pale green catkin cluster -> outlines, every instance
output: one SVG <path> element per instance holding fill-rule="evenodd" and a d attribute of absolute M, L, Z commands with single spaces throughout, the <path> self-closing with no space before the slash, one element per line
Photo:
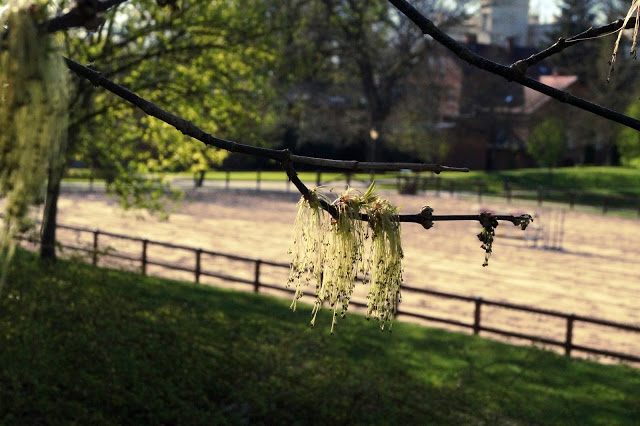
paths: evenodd
<path fill-rule="evenodd" d="M 42 194 L 49 167 L 60 161 L 54 157 L 60 152 L 59 145 L 65 142 L 68 119 L 68 95 L 67 70 L 59 51 L 55 46 L 54 36 L 38 33 L 35 22 L 43 18 L 42 8 L 20 1 L 12 1 L 0 18 L 0 196 L 7 197 L 3 220 L 5 225 L 0 233 L 0 258 L 4 264 L 3 275 L 15 248 L 13 238 L 23 226 L 27 217 L 29 207 Z"/>
<path fill-rule="evenodd" d="M 294 229 L 294 239 L 291 251 L 294 255 L 289 282 L 296 285 L 295 297 L 291 307 L 295 310 L 297 300 L 304 294 L 303 287 L 310 281 L 314 281 L 316 298 L 312 312 L 311 326 L 315 325 L 316 316 L 326 300 L 333 312 L 331 328 L 332 334 L 337 323 L 338 313 L 344 318 L 354 289 L 358 273 L 363 274 L 365 283 L 369 283 L 367 318 L 372 317 L 381 322 L 381 328 L 394 317 L 400 298 L 400 286 L 402 279 L 402 250 L 400 240 L 400 226 L 397 220 L 398 209 L 374 193 L 372 184 L 362 196 L 350 189 L 331 203 L 338 212 L 337 219 L 332 218 L 322 208 L 318 198 L 318 190 L 313 190 L 311 199 L 301 199 Z M 364 256 L 366 243 L 371 233 L 368 255 Z M 369 223 L 362 221 L 361 213 L 369 217 Z M 329 203 L 329 199 L 323 198 L 323 202 Z"/>
<path fill-rule="evenodd" d="M 396 220 L 399 209 L 386 200 L 380 200 L 373 203 L 369 212 L 369 223 L 372 233 L 371 251 L 368 268 L 370 287 L 368 294 L 367 318 L 372 317 L 380 322 L 381 328 L 384 329 L 385 324 L 393 319 L 397 310 L 397 306 L 400 301 L 400 288 L 402 281 L 402 262 L 403 254 L 400 235 L 400 223 Z"/>

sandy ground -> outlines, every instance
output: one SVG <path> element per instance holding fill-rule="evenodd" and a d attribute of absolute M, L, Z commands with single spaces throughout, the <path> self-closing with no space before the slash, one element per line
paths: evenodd
<path fill-rule="evenodd" d="M 509 223 L 502 223 L 496 231 L 502 236 L 496 240 L 489 267 L 482 268 L 483 252 L 476 237 L 480 224 L 469 222 L 439 222 L 428 232 L 417 224 L 404 224 L 402 233 L 405 256 L 405 283 L 411 286 L 526 305 L 616 321 L 640 326 L 640 220 L 569 211 L 564 214 L 564 233 L 559 232 L 563 214 L 555 210 L 530 204 L 506 204 L 500 200 L 479 202 L 471 197 L 427 194 L 416 196 L 402 196 L 389 192 L 383 194 L 407 213 L 417 213 L 425 203 L 435 208 L 434 214 L 469 214 L 489 210 L 499 213 L 530 213 L 538 217 L 530 230 L 523 232 Z M 298 196 L 292 194 L 205 189 L 189 193 L 186 202 L 165 222 L 138 212 L 123 212 L 118 205 L 101 194 L 67 193 L 60 200 L 60 223 L 93 228 L 276 262 L 289 262 L 288 252 Z M 565 336 L 566 320 L 484 306 L 482 312 L 482 325 L 538 335 L 562 341 Z M 640 334 L 576 322 L 573 343 L 640 355 Z M 413 295 L 404 292 L 401 309 L 454 319 L 468 323 L 473 322 L 473 303 Z M 203 256 L 202 263 L 205 270 L 253 279 L 254 265 L 243 262 L 230 262 L 218 257 Z M 149 246 L 149 257 L 193 267 L 195 261 L 193 252 Z M 518 238 L 544 234 L 555 239 L 556 246 L 562 238 L 562 250 L 546 250 Z M 286 281 L 288 271 L 263 265 L 261 271 L 262 282 L 282 284 Z M 140 256 L 140 245 L 101 236 L 100 244 Z M 80 245 L 90 245 L 91 236 L 64 231 L 58 234 L 61 240 Z M 193 273 L 170 272 L 150 265 L 148 273 L 193 280 Z M 215 283 L 220 281 L 203 278 L 203 282 Z"/>

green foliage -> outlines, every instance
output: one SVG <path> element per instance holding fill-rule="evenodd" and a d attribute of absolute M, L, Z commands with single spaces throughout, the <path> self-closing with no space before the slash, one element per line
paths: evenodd
<path fill-rule="evenodd" d="M 560 157 L 564 151 L 566 146 L 565 135 L 565 130 L 562 121 L 556 118 L 550 118 L 545 120 L 534 128 L 531 133 L 527 142 L 527 152 L 535 159 L 539 166 L 546 167 L 550 169 L 556 166 Z"/>
<path fill-rule="evenodd" d="M 508 345 L 481 338 L 395 322 L 394 333 L 381 333 L 358 315 L 349 315 L 350 326 L 333 336 L 310 330 L 298 314 L 286 309 L 288 302 L 267 296 L 237 292 L 101 269 L 62 260 L 56 265 L 41 264 L 33 255 L 18 251 L 5 290 L 0 298 L 0 381 L 2 388 L 0 423 L 5 424 L 250 424 L 320 424 L 329 419 L 338 424 L 378 424 L 392 421 L 399 424 L 635 424 L 640 416 L 637 390 L 640 386 L 640 369 L 572 359 L 534 348 Z M 322 311 L 319 320 L 329 320 L 329 312 Z"/>
<path fill-rule="evenodd" d="M 301 199 L 295 225 L 293 242 L 291 251 L 294 255 L 289 283 L 296 284 L 296 293 L 291 307 L 295 310 L 296 302 L 303 294 L 303 287 L 310 281 L 316 281 L 316 300 L 312 313 L 311 327 L 315 325 L 317 315 L 325 301 L 329 301 L 333 317 L 331 327 L 332 334 L 336 325 L 339 309 L 342 319 L 346 316 L 350 299 L 354 290 L 357 273 L 365 275 L 365 283 L 369 283 L 367 318 L 372 317 L 379 322 L 382 329 L 393 318 L 400 300 L 400 287 L 402 280 L 402 267 L 401 260 L 403 256 L 400 239 L 400 226 L 396 219 L 398 208 L 377 196 L 373 183 L 365 193 L 360 195 L 351 189 L 330 203 L 327 196 L 319 194 L 318 188 L 312 192 L 313 199 Z M 320 202 L 333 206 L 338 217 L 329 219 Z M 365 242 L 371 236 L 369 255 L 364 257 Z M 362 218 L 362 213 L 367 215 L 369 228 Z"/>
<path fill-rule="evenodd" d="M 640 136 L 639 131 L 625 127 L 620 130 L 617 143 L 619 152 L 621 157 L 621 162 L 625 165 L 640 168 Z M 629 106 L 625 112 L 629 117 L 640 118 L 640 102 L 635 101 L 629 105 Z"/>
<path fill-rule="evenodd" d="M 271 99 L 268 68 L 274 59 L 263 19 L 265 5 L 261 1 L 238 2 L 183 2 L 179 9 L 161 8 L 152 0 L 134 0 L 108 12 L 106 24 L 93 34 L 73 31 L 65 33 L 68 55 L 76 61 L 92 63 L 102 74 L 177 115 L 195 123 L 209 133 L 229 139 L 244 140 L 260 146 L 263 142 L 262 131 L 271 118 L 265 112 L 265 104 Z M 86 162 L 89 167 L 103 171 L 110 190 L 122 197 L 124 206 L 160 209 L 167 200 L 162 198 L 155 200 L 136 196 L 152 187 L 157 189 L 165 186 L 158 175 L 170 171 L 187 171 L 193 175 L 219 166 L 228 152 L 207 146 L 183 135 L 168 125 L 135 110 L 119 98 L 105 91 L 96 91 L 85 81 L 77 79 L 75 89 L 72 116 L 70 157 Z"/>
<path fill-rule="evenodd" d="M 44 8 L 36 5 L 28 7 L 12 0 L 0 18 L 0 28 L 8 30 L 8 37 L 0 40 L 0 195 L 8 199 L 3 216 L 4 226 L 0 234 L 0 262 L 4 263 L 0 287 L 4 280 L 5 270 L 14 250 L 13 237 L 25 226 L 29 207 L 42 195 L 48 169 L 59 167 L 61 147 L 66 143 L 66 129 L 68 117 L 67 72 L 54 37 L 37 33 L 36 20 L 44 19 Z"/>

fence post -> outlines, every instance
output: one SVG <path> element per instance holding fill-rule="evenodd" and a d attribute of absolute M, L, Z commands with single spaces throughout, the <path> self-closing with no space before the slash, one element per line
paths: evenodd
<path fill-rule="evenodd" d="M 261 169 L 259 169 L 257 170 L 256 181 L 256 191 L 260 191 L 261 179 Z"/>
<path fill-rule="evenodd" d="M 255 262 L 254 284 L 254 292 L 257 293 L 259 292 L 260 282 L 260 268 L 262 263 L 262 259 L 257 259 Z"/>
<path fill-rule="evenodd" d="M 97 265 L 98 239 L 99 233 L 99 229 L 95 228 L 93 232 L 93 247 L 92 262 L 94 266 Z"/>
<path fill-rule="evenodd" d="M 147 252 L 148 240 L 143 238 L 142 243 L 142 253 L 141 257 L 142 269 L 142 275 L 146 275 L 147 261 Z"/>
<path fill-rule="evenodd" d="M 478 335 L 480 331 L 481 325 L 480 326 L 481 320 L 481 308 L 483 300 L 481 297 L 476 297 L 474 301 L 475 305 L 474 314 L 474 318 L 473 331 L 474 335 Z"/>
<path fill-rule="evenodd" d="M 543 187 L 540 186 L 538 189 L 538 205 L 541 206 L 543 201 Z"/>
<path fill-rule="evenodd" d="M 603 203 L 603 209 L 602 213 L 605 214 L 606 214 L 608 210 L 609 198 L 610 197 L 605 197 Z"/>
<path fill-rule="evenodd" d="M 454 186 L 454 184 L 455 186 L 454 181 L 451 181 L 449 186 L 450 188 L 449 187 L 450 192 L 450 196 L 453 197 L 454 195 L 454 191 L 455 191 Z"/>
<path fill-rule="evenodd" d="M 508 180 L 505 180 L 503 183 L 505 193 L 505 197 L 506 197 L 508 203 L 510 204 L 512 200 L 512 193 L 511 186 Z"/>
<path fill-rule="evenodd" d="M 346 173 L 346 182 L 348 187 L 352 186 L 351 185 L 351 179 L 352 175 L 350 171 Z"/>
<path fill-rule="evenodd" d="M 577 194 L 576 191 L 571 190 L 569 194 L 570 194 L 570 209 L 573 210 L 575 205 L 576 197 Z"/>
<path fill-rule="evenodd" d="M 198 249 L 195 249 L 196 260 L 194 273 L 195 275 L 195 281 L 196 283 L 200 283 L 201 268 L 201 259 L 202 249 L 200 248 L 196 248 Z"/>
<path fill-rule="evenodd" d="M 319 170 L 317 170 L 316 175 L 316 185 L 317 187 L 321 186 L 321 176 L 322 172 Z"/>
<path fill-rule="evenodd" d="M 230 184 L 230 172 L 228 169 L 225 174 L 225 189 L 228 190 L 229 190 Z"/>
<path fill-rule="evenodd" d="M 575 318 L 575 314 L 571 313 L 567 317 L 566 339 L 565 340 L 565 355 L 570 357 L 573 344 L 572 345 L 573 333 L 573 327 Z"/>

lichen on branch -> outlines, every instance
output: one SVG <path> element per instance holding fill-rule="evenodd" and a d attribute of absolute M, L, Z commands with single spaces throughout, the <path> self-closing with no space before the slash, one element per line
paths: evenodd
<path fill-rule="evenodd" d="M 3 278 L 15 248 L 13 238 L 24 226 L 29 208 L 37 198 L 41 197 L 49 168 L 57 166 L 58 145 L 65 142 L 68 117 L 68 101 L 67 68 L 56 45 L 54 36 L 39 33 L 36 24 L 44 16 L 44 8 L 18 1 L 11 1 L 8 7 L 0 17 L 0 28 L 7 28 L 7 36 L 0 41 L 0 196 L 7 199 L 3 220 L 5 224 L 0 232 L 0 259 L 3 264 Z"/>

